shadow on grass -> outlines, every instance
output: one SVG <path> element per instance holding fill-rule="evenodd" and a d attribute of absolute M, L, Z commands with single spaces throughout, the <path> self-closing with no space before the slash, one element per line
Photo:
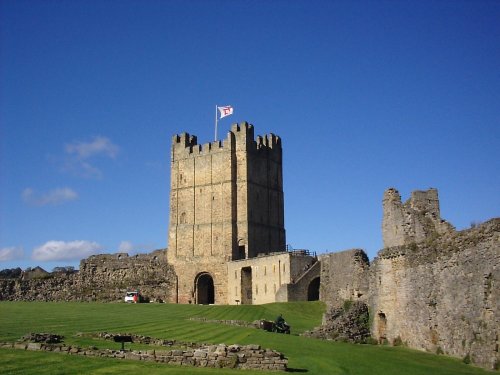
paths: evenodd
<path fill-rule="evenodd" d="M 291 368 L 287 368 L 286 372 L 301 373 L 305 373 L 309 371 L 306 369 L 301 369 Z"/>

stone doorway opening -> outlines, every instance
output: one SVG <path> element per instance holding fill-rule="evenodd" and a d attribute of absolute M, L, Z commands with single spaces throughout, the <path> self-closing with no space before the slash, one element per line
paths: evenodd
<path fill-rule="evenodd" d="M 378 330 L 377 328 L 378 335 L 378 339 L 379 343 L 382 343 L 387 340 L 386 333 L 387 325 L 387 321 L 385 313 L 381 312 L 379 312 L 377 316 L 378 320 Z"/>
<path fill-rule="evenodd" d="M 246 247 L 245 242 L 243 239 L 239 239 L 238 242 L 237 251 L 235 255 L 233 256 L 233 260 L 239 260 L 248 258 L 247 254 L 246 253 Z"/>
<path fill-rule="evenodd" d="M 215 304 L 215 297 L 214 282 L 212 276 L 208 273 L 201 273 L 196 277 L 195 282 L 195 296 L 196 298 L 195 303 L 200 304 Z"/>
<path fill-rule="evenodd" d="M 252 268 L 250 267 L 243 267 L 241 270 L 241 304 L 252 304 L 253 300 L 252 285 Z"/>
<path fill-rule="evenodd" d="M 308 287 L 308 291 L 307 298 L 308 301 L 315 301 L 319 300 L 320 288 L 320 277 L 315 277 L 310 283 Z"/>

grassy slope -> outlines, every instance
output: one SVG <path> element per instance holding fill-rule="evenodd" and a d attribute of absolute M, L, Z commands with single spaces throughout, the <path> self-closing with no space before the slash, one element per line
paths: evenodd
<path fill-rule="evenodd" d="M 114 332 L 143 334 L 161 338 L 210 343 L 243 344 L 254 343 L 282 351 L 289 359 L 289 367 L 294 370 L 305 371 L 309 374 L 385 374 L 479 374 L 488 372 L 464 364 L 456 359 L 432 355 L 403 348 L 382 347 L 329 342 L 301 337 L 295 334 L 319 325 L 324 306 L 317 302 L 277 304 L 254 306 L 212 306 L 149 304 L 137 305 L 115 304 L 52 303 L 19 303 L 1 302 L 0 307 L 0 341 L 15 341 L 28 332 L 51 332 L 65 335 L 65 343 L 117 348 L 118 344 L 74 336 L 79 332 Z M 2 372 L 26 374 L 103 373 L 120 373 L 124 371 L 177 374 L 186 374 L 188 368 L 129 361 L 76 357 L 57 354 L 29 352 L 10 350 L 0 350 L 0 366 Z M 281 312 L 292 326 L 292 335 L 278 335 L 254 329 L 191 321 L 189 317 L 205 317 L 209 319 L 234 319 L 250 321 L 261 319 L 274 319 Z M 242 373 L 237 371 L 214 369 L 200 369 L 190 368 L 188 373 L 197 374 Z M 243 374 L 254 374 L 246 370 Z M 38 363 L 44 364 L 41 369 Z"/>

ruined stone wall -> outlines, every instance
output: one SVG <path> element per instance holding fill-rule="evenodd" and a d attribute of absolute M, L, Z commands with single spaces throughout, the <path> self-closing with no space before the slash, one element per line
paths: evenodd
<path fill-rule="evenodd" d="M 81 261 L 79 272 L 67 274 L 47 273 L 38 278 L 31 277 L 27 279 L 22 277 L 15 279 L 0 280 L 0 300 L 47 301 L 123 301 L 126 291 L 138 289 L 144 296 L 152 300 L 168 300 L 175 281 L 175 276 L 172 271 L 171 266 L 166 264 L 166 250 L 158 250 L 149 254 L 141 254 L 130 256 L 124 253 L 115 254 L 95 255 Z"/>
<path fill-rule="evenodd" d="M 494 219 L 476 228 L 454 233 L 447 233 L 438 237 L 431 237 L 421 243 L 383 249 L 372 263 L 370 278 L 370 306 L 373 319 L 372 336 L 382 341 L 386 340 L 391 343 L 398 339 L 410 347 L 462 358 L 468 357 L 472 362 L 484 367 L 491 368 L 498 366 L 499 361 L 500 293 L 500 219 Z"/>
<path fill-rule="evenodd" d="M 365 252 L 360 249 L 353 249 L 340 252 L 321 255 L 319 257 L 321 264 L 321 271 L 320 276 L 321 280 L 320 293 L 320 300 L 325 302 L 329 306 L 339 306 L 346 300 L 365 300 L 368 296 L 368 290 L 369 286 L 368 281 L 369 261 Z"/>
<path fill-rule="evenodd" d="M 426 191 L 416 191 L 412 192 L 411 197 L 403 204 L 399 193 L 395 188 L 390 188 L 384 193 L 383 204 L 383 218 L 382 229 L 384 248 L 403 245 L 415 242 L 419 242 L 431 236 L 451 232 L 455 229 L 451 225 L 441 218 L 438 195 L 438 190 L 432 188 Z"/>
<path fill-rule="evenodd" d="M 175 276 L 171 266 L 167 263 L 166 250 L 158 250 L 148 254 L 140 254 L 129 256 L 125 253 L 98 255 L 92 256 L 80 262 L 79 282 L 81 286 L 81 293 L 88 299 L 116 301 L 122 301 L 127 290 L 139 290 L 142 295 L 154 300 L 168 301 L 175 282 Z"/>
<path fill-rule="evenodd" d="M 50 275 L 43 278 L 35 279 L 37 278 L 27 279 L 18 278 L 12 279 L 4 279 L 0 280 L 0 301 L 4 300 L 15 301 L 81 301 L 82 297 L 80 294 L 80 285 L 77 273 L 67 275 L 63 274 L 59 275 Z"/>

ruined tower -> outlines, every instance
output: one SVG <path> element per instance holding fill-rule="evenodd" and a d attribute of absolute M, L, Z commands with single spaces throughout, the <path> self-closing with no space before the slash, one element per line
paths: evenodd
<path fill-rule="evenodd" d="M 383 221 L 382 228 L 384 248 L 405 245 L 415 242 L 419 242 L 434 234 L 439 234 L 454 231 L 454 227 L 443 219 L 441 220 L 438 193 L 437 189 L 431 188 L 425 191 L 413 191 L 410 198 L 403 204 L 399 193 L 395 188 L 391 188 L 385 191 L 383 201 Z"/>
<path fill-rule="evenodd" d="M 173 136 L 171 159 L 171 182 L 168 262 L 173 265 L 177 276 L 177 284 L 172 303 L 210 303 L 227 304 L 227 261 L 252 258 L 260 254 L 285 250 L 285 243 L 281 139 L 273 134 L 254 139 L 254 126 L 245 122 L 240 124 L 234 124 L 224 140 L 198 146 L 196 137 L 185 133 Z"/>

